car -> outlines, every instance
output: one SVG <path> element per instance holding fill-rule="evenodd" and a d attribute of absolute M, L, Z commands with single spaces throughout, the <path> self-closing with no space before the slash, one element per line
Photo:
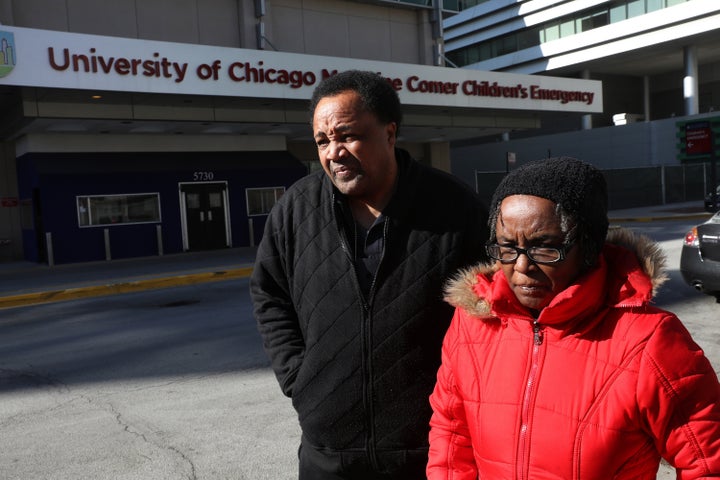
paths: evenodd
<path fill-rule="evenodd" d="M 709 212 L 715 212 L 720 210 L 720 184 L 716 188 L 716 194 L 713 202 L 712 193 L 706 194 L 704 201 L 705 206 L 705 210 Z"/>
<path fill-rule="evenodd" d="M 720 304 L 720 210 L 707 221 L 694 227 L 685 235 L 681 252 L 680 269 L 683 278 L 686 283 L 703 293 L 714 296 Z"/>

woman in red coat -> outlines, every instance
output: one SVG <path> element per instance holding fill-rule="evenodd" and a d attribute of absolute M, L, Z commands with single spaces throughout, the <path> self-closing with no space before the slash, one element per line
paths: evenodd
<path fill-rule="evenodd" d="M 446 289 L 446 299 L 457 308 L 443 345 L 442 362 L 433 394 L 428 479 L 456 480 L 561 479 L 655 479 L 661 457 L 676 468 L 678 480 L 720 476 L 720 383 L 709 362 L 676 315 L 650 305 L 653 294 L 665 278 L 662 272 L 664 258 L 658 247 L 649 240 L 621 229 L 608 231 L 606 183 L 600 171 L 576 159 L 560 158 L 525 165 L 509 174 L 498 187 L 491 206 L 491 241 L 486 248 L 495 265 L 479 265 L 460 274 Z"/>

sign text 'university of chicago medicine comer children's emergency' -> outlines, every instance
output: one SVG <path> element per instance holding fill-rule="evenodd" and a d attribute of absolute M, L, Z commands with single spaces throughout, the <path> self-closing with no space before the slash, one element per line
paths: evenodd
<path fill-rule="evenodd" d="M 0 80 L 3 84 L 22 72 L 28 63 L 33 63 L 27 85 L 87 89 L 151 92 L 308 99 L 319 81 L 339 71 L 353 68 L 376 71 L 390 82 L 406 104 L 530 110 L 560 110 L 580 112 L 598 112 L 602 110 L 602 84 L 596 81 L 525 75 L 321 56 L 151 41 L 7 27 L 1 27 L 14 32 L 17 56 L 16 72 Z"/>
<path fill-rule="evenodd" d="M 86 53 L 73 53 L 66 47 L 60 52 L 56 52 L 54 47 L 48 47 L 48 61 L 54 70 L 81 73 L 129 75 L 163 78 L 179 83 L 184 81 L 190 67 L 187 62 L 183 63 L 172 61 L 155 51 L 149 59 L 103 56 L 94 46 Z M 434 94 L 479 96 L 539 100 L 553 100 L 565 104 L 569 102 L 580 102 L 591 106 L 594 99 L 594 91 L 572 91 L 542 88 L 538 85 L 526 85 L 520 84 L 509 86 L 501 85 L 496 82 L 469 80 L 453 82 L 423 79 L 416 75 L 412 75 L 405 78 L 386 78 L 398 92 L 406 89 L 411 92 Z M 324 78 L 338 71 L 324 68 L 318 72 L 266 67 L 264 61 L 251 62 L 235 61 L 224 67 L 221 60 L 217 59 L 209 63 L 202 63 L 192 69 L 200 80 L 219 80 L 223 73 L 234 82 L 263 83 L 285 85 L 294 89 L 314 86 L 319 78 Z"/>

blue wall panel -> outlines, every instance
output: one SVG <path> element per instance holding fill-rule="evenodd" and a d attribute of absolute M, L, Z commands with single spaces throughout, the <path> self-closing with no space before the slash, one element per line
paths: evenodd
<path fill-rule="evenodd" d="M 192 183 L 197 177 L 196 172 L 212 172 L 212 182 L 227 182 L 228 200 L 233 248 L 251 245 L 245 189 L 283 186 L 287 187 L 306 174 L 305 167 L 286 152 L 181 152 L 176 153 L 28 153 L 18 158 L 18 177 L 21 202 L 32 203 L 31 208 L 42 212 L 41 220 L 35 219 L 23 231 L 26 259 L 33 261 L 47 261 L 42 240 L 47 232 L 51 233 L 55 264 L 106 260 L 105 230 L 108 229 L 111 259 L 158 255 L 157 225 L 161 225 L 163 253 L 183 252 L 179 183 Z M 161 222 L 137 224 L 79 227 L 77 213 L 77 196 L 127 194 L 134 193 L 160 193 Z M 255 245 L 261 238 L 266 216 L 252 217 Z M 34 191 L 39 192 L 39 201 L 32 202 Z"/>

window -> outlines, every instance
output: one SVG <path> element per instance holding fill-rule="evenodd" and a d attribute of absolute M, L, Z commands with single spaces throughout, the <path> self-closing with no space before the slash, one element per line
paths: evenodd
<path fill-rule="evenodd" d="M 560 35 L 559 24 L 555 23 L 556 24 L 549 24 L 545 27 L 544 31 L 545 35 L 543 41 L 548 42 L 559 39 Z"/>
<path fill-rule="evenodd" d="M 493 45 L 495 49 L 495 56 L 499 56 L 516 52 L 517 50 L 517 43 L 515 35 L 510 35 L 508 36 L 500 37 L 494 41 Z"/>
<path fill-rule="evenodd" d="M 663 1 L 664 0 L 647 0 L 647 8 L 646 8 L 648 13 L 654 11 L 664 8 Z"/>
<path fill-rule="evenodd" d="M 575 25 L 573 20 L 568 20 L 570 21 L 564 21 L 560 23 L 560 35 L 561 37 L 565 37 L 570 36 L 575 34 Z"/>
<path fill-rule="evenodd" d="M 247 204 L 248 216 L 259 215 L 267 215 L 275 204 L 285 192 L 285 187 L 270 187 L 268 188 L 254 188 L 246 189 Z"/>
<path fill-rule="evenodd" d="M 623 5 L 615 6 L 610 8 L 610 22 L 615 23 L 627 19 L 627 7 L 624 3 Z"/>
<path fill-rule="evenodd" d="M 492 51 L 492 45 L 486 42 L 476 49 L 476 55 L 471 56 L 472 61 L 469 63 L 474 63 L 480 61 L 487 60 L 493 58 Z"/>
<path fill-rule="evenodd" d="M 144 194 L 124 194 L 81 196 L 77 196 L 77 205 L 78 223 L 80 227 L 87 227 L 126 224 L 161 222 L 159 197 L 159 193 L 146 193 Z"/>
<path fill-rule="evenodd" d="M 602 10 L 604 11 L 595 12 L 590 15 L 583 17 L 579 19 L 580 29 L 578 30 L 583 32 L 604 26 L 609 23 L 609 14 L 607 10 Z"/>
<path fill-rule="evenodd" d="M 691 0 L 616 0 L 609 6 L 598 7 L 574 14 L 551 20 L 533 27 L 482 42 L 447 53 L 447 57 L 456 65 L 460 67 L 511 53 L 538 45 L 598 28 L 686 2 Z"/>
<path fill-rule="evenodd" d="M 628 9 L 628 18 L 631 18 L 645 14 L 645 0 L 633 0 L 627 3 Z"/>
<path fill-rule="evenodd" d="M 490 0 L 443 0 L 443 9 L 453 11 L 460 11 L 468 9 L 472 7 L 483 3 Z"/>
<path fill-rule="evenodd" d="M 522 31 L 517 34 L 518 40 L 518 49 L 520 50 L 536 46 L 540 44 L 540 32 L 539 28 L 530 28 Z"/>

